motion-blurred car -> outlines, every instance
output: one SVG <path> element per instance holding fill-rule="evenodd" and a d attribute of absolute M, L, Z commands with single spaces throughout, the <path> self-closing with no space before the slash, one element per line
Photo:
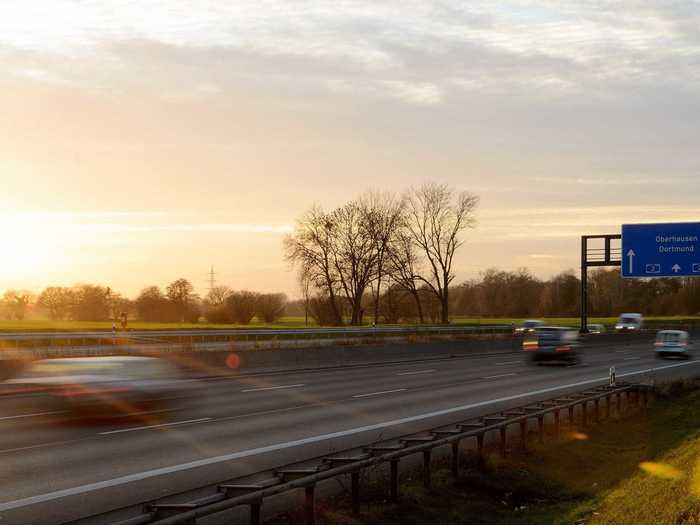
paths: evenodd
<path fill-rule="evenodd" d="M 533 363 L 553 362 L 557 362 L 569 364 L 575 364 L 579 361 L 578 346 L 578 330 L 567 327 L 547 327 L 543 326 L 536 329 L 534 334 L 528 335 L 523 344 L 523 350 L 530 353 L 530 358 Z"/>
<path fill-rule="evenodd" d="M 544 324 L 541 320 L 534 320 L 525 320 L 521 326 L 515 328 L 515 334 L 525 334 L 534 332 L 536 329 Z"/>
<path fill-rule="evenodd" d="M 62 358 L 39 360 L 32 363 L 16 377 L 6 382 L 20 389 L 24 388 L 33 391 L 42 391 L 52 396 L 67 408 L 80 411 L 119 412 L 127 413 L 142 408 L 160 404 L 165 398 L 179 396 L 191 388 L 190 383 L 182 383 L 181 373 L 172 363 L 158 358 L 134 356 L 110 356 L 106 357 Z"/>
<path fill-rule="evenodd" d="M 619 316 L 617 323 L 616 322 L 615 329 L 619 332 L 630 332 L 641 331 L 643 324 L 643 319 L 641 314 L 637 313 L 624 313 Z"/>
<path fill-rule="evenodd" d="M 656 333 L 655 350 L 656 358 L 662 358 L 672 356 L 681 357 L 687 359 L 692 357 L 693 344 L 690 341 L 688 332 L 679 330 L 662 330 Z"/>
<path fill-rule="evenodd" d="M 591 334 L 601 334 L 605 333 L 606 329 L 604 325 L 602 324 L 597 324 L 593 323 L 595 324 L 588 324 L 588 332 Z"/>

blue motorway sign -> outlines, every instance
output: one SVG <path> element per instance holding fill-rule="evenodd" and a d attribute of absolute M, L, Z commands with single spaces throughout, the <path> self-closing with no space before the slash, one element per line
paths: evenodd
<path fill-rule="evenodd" d="M 622 226 L 622 277 L 633 277 L 640 278 L 693 276 L 700 277 L 700 223 L 663 223 L 659 224 L 630 224 Z"/>

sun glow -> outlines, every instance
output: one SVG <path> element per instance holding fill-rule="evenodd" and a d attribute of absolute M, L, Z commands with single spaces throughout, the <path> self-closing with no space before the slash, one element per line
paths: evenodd
<path fill-rule="evenodd" d="M 7 279 L 34 274 L 46 268 L 50 262 L 49 247 L 45 234 L 42 230 L 41 225 L 25 218 L 22 220 L 15 216 L 0 216 L 0 279 Z"/>

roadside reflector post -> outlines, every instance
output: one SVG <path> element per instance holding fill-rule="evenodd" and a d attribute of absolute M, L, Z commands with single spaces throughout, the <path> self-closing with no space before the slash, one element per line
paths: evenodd
<path fill-rule="evenodd" d="M 500 455 L 505 458 L 506 452 L 506 428 L 507 427 L 504 426 L 500 427 Z"/>
<path fill-rule="evenodd" d="M 524 451 L 527 447 L 527 419 L 524 419 L 520 421 L 520 428 L 522 447 Z"/>
<path fill-rule="evenodd" d="M 398 461 L 399 460 L 395 459 L 390 461 L 390 501 L 395 504 L 398 500 L 399 490 Z"/>
<path fill-rule="evenodd" d="M 538 418 L 538 434 L 539 442 L 541 445 L 544 441 L 544 417 L 545 416 L 541 415 Z"/>
<path fill-rule="evenodd" d="M 454 477 L 457 477 L 459 473 L 459 450 L 460 442 L 456 441 L 452 443 L 452 473 Z"/>
<path fill-rule="evenodd" d="M 312 484 L 305 487 L 305 507 L 306 525 L 315 525 L 315 486 L 316 485 Z"/>
<path fill-rule="evenodd" d="M 615 387 L 616 385 L 616 373 L 615 366 L 611 366 L 609 370 L 609 386 L 611 387 Z"/>
<path fill-rule="evenodd" d="M 560 425 L 560 412 L 558 409 L 554 411 L 554 433 L 555 439 L 559 439 Z"/>
<path fill-rule="evenodd" d="M 423 451 L 423 484 L 425 489 L 430 489 L 431 485 L 431 450 L 429 449 Z"/>
<path fill-rule="evenodd" d="M 250 521 L 251 525 L 261 525 L 261 509 L 262 501 L 258 500 L 250 504 Z"/>
<path fill-rule="evenodd" d="M 351 481 L 352 503 L 352 512 L 355 516 L 359 515 L 360 511 L 360 491 L 359 487 L 360 481 L 360 471 L 353 471 L 351 474 Z"/>

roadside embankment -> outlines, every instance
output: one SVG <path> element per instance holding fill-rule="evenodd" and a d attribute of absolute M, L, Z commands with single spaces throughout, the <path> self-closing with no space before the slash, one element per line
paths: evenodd
<path fill-rule="evenodd" d="M 612 419 L 592 428 L 570 428 L 557 443 L 548 438 L 543 446 L 532 441 L 527 451 L 511 450 L 505 459 L 494 454 L 482 465 L 471 455 L 463 456 L 461 474 L 457 479 L 451 477 L 448 465 L 436 473 L 431 491 L 423 488 L 420 471 L 408 472 L 402 480 L 400 501 L 395 505 L 387 505 L 384 483 L 374 483 L 365 496 L 359 517 L 350 515 L 347 495 L 319 504 L 326 509 L 317 522 L 324 525 L 398 525 L 471 524 L 642 525 L 670 524 L 687 525 L 700 523 L 700 391 L 693 382 L 676 383 L 658 388 L 647 411 Z M 301 523 L 301 515 L 293 512 L 268 522 L 276 525 Z"/>

